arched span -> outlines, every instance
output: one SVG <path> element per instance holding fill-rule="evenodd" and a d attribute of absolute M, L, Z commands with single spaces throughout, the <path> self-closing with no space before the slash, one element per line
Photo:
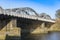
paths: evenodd
<path fill-rule="evenodd" d="M 51 18 L 48 14 L 44 13 L 42 13 L 38 16 L 41 18 L 47 19 L 51 19 Z"/>
<path fill-rule="evenodd" d="M 29 13 L 27 11 L 23 10 L 20 8 L 16 8 L 12 9 L 6 9 L 6 13 L 13 13 L 22 14 L 26 15 L 25 14 L 29 15 Z"/>
<path fill-rule="evenodd" d="M 23 7 L 25 8 L 18 8 L 10 9 L 6 9 L 6 12 L 11 12 L 20 14 L 29 15 L 39 16 L 38 13 L 36 13 L 33 9 L 28 7 Z"/>
<path fill-rule="evenodd" d="M 27 15 L 25 14 L 29 15 L 29 13 L 24 10 L 18 9 L 20 10 L 16 10 L 16 13 L 21 14 Z"/>
<path fill-rule="evenodd" d="M 15 11 L 18 13 L 20 13 L 24 14 L 24 13 L 28 15 L 33 15 L 38 16 L 38 15 L 33 9 L 28 7 L 23 7 L 25 8 L 21 8 Z"/>

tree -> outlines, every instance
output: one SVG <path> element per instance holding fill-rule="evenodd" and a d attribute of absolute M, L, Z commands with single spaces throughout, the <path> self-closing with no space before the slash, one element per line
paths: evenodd
<path fill-rule="evenodd" d="M 60 10 L 59 8 L 56 12 L 56 14 L 55 14 L 57 18 L 60 18 Z"/>

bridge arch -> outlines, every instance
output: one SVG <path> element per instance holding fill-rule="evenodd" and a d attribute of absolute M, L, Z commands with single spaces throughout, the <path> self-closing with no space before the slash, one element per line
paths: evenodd
<path fill-rule="evenodd" d="M 25 8 L 21 8 L 15 11 L 20 13 L 21 13 L 21 12 L 26 14 L 29 15 L 33 15 L 38 16 L 38 15 L 33 9 L 28 7 L 23 7 Z"/>

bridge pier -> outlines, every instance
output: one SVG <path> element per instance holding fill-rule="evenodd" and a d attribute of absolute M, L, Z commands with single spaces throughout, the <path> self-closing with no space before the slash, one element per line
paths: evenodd
<path fill-rule="evenodd" d="M 21 28 L 19 27 L 17 27 L 17 19 L 12 18 L 12 19 L 9 20 L 11 21 L 7 24 L 7 28 L 6 32 L 7 30 L 8 39 L 11 39 L 20 40 L 21 34 Z"/>
<path fill-rule="evenodd" d="M 45 24 L 44 21 L 41 25 L 41 28 L 44 29 L 45 28 Z"/>
<path fill-rule="evenodd" d="M 14 19 L 14 18 L 9 18 L 9 19 L 2 20 L 0 19 L 0 39 L 5 40 L 6 39 L 9 40 L 12 37 L 12 38 L 16 38 L 17 39 L 18 36 L 20 38 L 21 35 L 21 28 L 19 28 L 17 27 L 17 19 Z M 7 37 L 7 35 L 9 36 Z M 9 38 L 9 39 L 8 38 Z"/>

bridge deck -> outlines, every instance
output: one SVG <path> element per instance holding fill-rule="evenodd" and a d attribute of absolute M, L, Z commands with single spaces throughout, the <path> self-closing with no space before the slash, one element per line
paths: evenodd
<path fill-rule="evenodd" d="M 30 15 L 21 14 L 10 12 L 12 13 L 7 13 L 3 12 L 5 13 L 0 13 L 1 14 L 10 16 L 8 15 L 12 16 L 17 17 L 20 17 L 30 19 L 42 21 L 54 23 L 56 22 L 54 20 L 46 19 L 41 18 L 36 16 Z"/>

